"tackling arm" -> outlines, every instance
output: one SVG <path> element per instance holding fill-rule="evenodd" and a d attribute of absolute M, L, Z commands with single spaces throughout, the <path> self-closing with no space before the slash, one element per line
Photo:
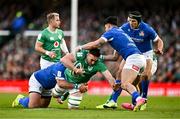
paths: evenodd
<path fill-rule="evenodd" d="M 105 61 L 117 61 L 119 57 L 119 55 L 114 49 L 114 51 L 113 55 L 102 55 L 102 56 Z"/>
<path fill-rule="evenodd" d="M 88 50 L 98 48 L 102 46 L 105 42 L 102 38 L 99 38 L 98 40 L 91 42 L 88 43 L 81 46 L 78 50 L 83 49 Z"/>

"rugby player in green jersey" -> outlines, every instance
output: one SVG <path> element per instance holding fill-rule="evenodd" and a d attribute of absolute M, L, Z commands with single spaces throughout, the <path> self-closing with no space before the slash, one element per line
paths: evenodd
<path fill-rule="evenodd" d="M 105 64 L 99 59 L 100 53 L 99 49 L 93 49 L 89 51 L 86 50 L 82 50 L 74 55 L 75 54 L 70 53 L 64 56 L 61 60 L 61 61 L 67 68 L 65 71 L 65 80 L 57 80 L 58 85 L 56 85 L 52 92 L 53 92 L 53 96 L 56 97 L 60 94 L 66 89 L 66 90 L 69 89 L 68 91 L 70 94 L 68 100 L 68 108 L 78 108 L 82 99 L 82 92 L 86 92 L 87 91 L 87 87 L 81 88 L 81 90 L 79 90 L 79 88 L 83 83 L 83 85 L 87 83 L 93 75 L 94 75 L 98 72 L 101 72 L 109 82 L 113 89 L 114 87 L 115 91 L 117 86 L 118 87 L 119 86 L 115 84 L 115 80 L 114 78 L 108 70 Z M 58 98 L 58 102 L 62 103 L 60 99 L 61 98 Z"/>
<path fill-rule="evenodd" d="M 59 61 L 62 56 L 62 52 L 66 54 L 66 53 L 70 53 L 69 52 L 64 39 L 64 34 L 62 30 L 58 28 L 60 28 L 60 22 L 61 24 L 60 18 L 58 13 L 49 13 L 47 16 L 48 27 L 43 30 L 38 36 L 35 46 L 35 49 L 36 51 L 41 53 L 41 57 L 40 62 L 41 69 L 43 69 Z"/>

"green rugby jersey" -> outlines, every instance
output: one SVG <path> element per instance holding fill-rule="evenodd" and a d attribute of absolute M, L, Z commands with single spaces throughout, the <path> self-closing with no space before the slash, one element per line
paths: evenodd
<path fill-rule="evenodd" d="M 50 51 L 54 51 L 56 53 L 56 57 L 55 58 L 51 58 L 45 54 L 42 54 L 41 56 L 42 58 L 51 62 L 58 62 L 62 56 L 62 54 L 60 46 L 61 43 L 63 38 L 64 38 L 64 34 L 62 30 L 58 29 L 57 28 L 55 32 L 53 32 L 49 31 L 48 28 L 44 29 L 38 36 L 37 41 L 44 43 L 43 44 L 43 46 L 42 46 L 45 50 Z"/>
<path fill-rule="evenodd" d="M 103 72 L 107 70 L 107 69 L 106 65 L 99 60 L 96 61 L 95 64 L 90 66 L 90 64 L 89 66 L 86 60 L 86 57 L 88 53 L 88 51 L 86 50 L 82 50 L 81 52 L 77 52 L 76 55 L 76 62 L 74 64 L 77 68 L 80 67 L 82 67 L 84 70 L 86 72 L 81 75 L 78 75 L 74 74 L 74 71 L 70 70 L 67 68 L 65 71 L 65 76 L 67 81 L 71 83 L 77 84 L 84 83 L 88 82 L 92 76 L 98 72 Z"/>

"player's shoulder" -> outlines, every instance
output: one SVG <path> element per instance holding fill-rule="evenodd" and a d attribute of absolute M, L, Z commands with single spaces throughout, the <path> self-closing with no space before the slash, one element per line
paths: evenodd
<path fill-rule="evenodd" d="M 143 22 L 142 21 L 140 25 L 141 27 L 142 28 L 148 30 L 153 29 L 150 24 Z"/>
<path fill-rule="evenodd" d="M 151 33 L 150 34 L 153 32 L 154 34 L 155 31 L 148 23 L 142 22 L 141 21 L 140 28 L 142 30 L 147 34 Z"/>
<path fill-rule="evenodd" d="M 46 28 L 45 28 L 38 34 L 45 35 L 48 33 L 48 29 Z"/>
<path fill-rule="evenodd" d="M 130 26 L 129 22 L 127 22 L 123 24 L 119 27 L 130 27 Z"/>
<path fill-rule="evenodd" d="M 61 29 L 56 29 L 58 33 L 62 33 L 65 32 Z"/>

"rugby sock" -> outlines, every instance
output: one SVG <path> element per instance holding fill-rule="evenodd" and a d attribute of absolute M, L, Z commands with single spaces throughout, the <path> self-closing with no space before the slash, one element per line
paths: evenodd
<path fill-rule="evenodd" d="M 118 90 L 113 92 L 112 97 L 111 101 L 112 100 L 115 102 L 117 102 L 117 100 L 122 91 L 122 89 L 120 87 Z"/>
<path fill-rule="evenodd" d="M 132 93 L 132 100 L 136 101 L 137 98 L 140 97 L 139 93 L 136 91 Z"/>
<path fill-rule="evenodd" d="M 117 100 L 122 91 L 122 88 L 120 88 L 116 91 L 113 91 L 112 95 L 111 96 L 111 100 L 114 100 L 112 101 L 117 102 Z M 120 85 L 121 81 L 122 80 L 116 80 L 115 83 L 119 83 Z"/>
<path fill-rule="evenodd" d="M 148 92 L 149 80 L 142 80 L 141 84 L 142 88 L 142 92 L 141 96 L 144 98 L 148 98 L 147 97 Z"/>
<path fill-rule="evenodd" d="M 30 97 L 23 97 L 25 98 L 21 98 L 19 101 L 19 102 L 24 108 L 28 108 L 29 98 Z"/>
<path fill-rule="evenodd" d="M 136 101 L 132 96 L 132 104 L 135 105 L 136 105 Z"/>

